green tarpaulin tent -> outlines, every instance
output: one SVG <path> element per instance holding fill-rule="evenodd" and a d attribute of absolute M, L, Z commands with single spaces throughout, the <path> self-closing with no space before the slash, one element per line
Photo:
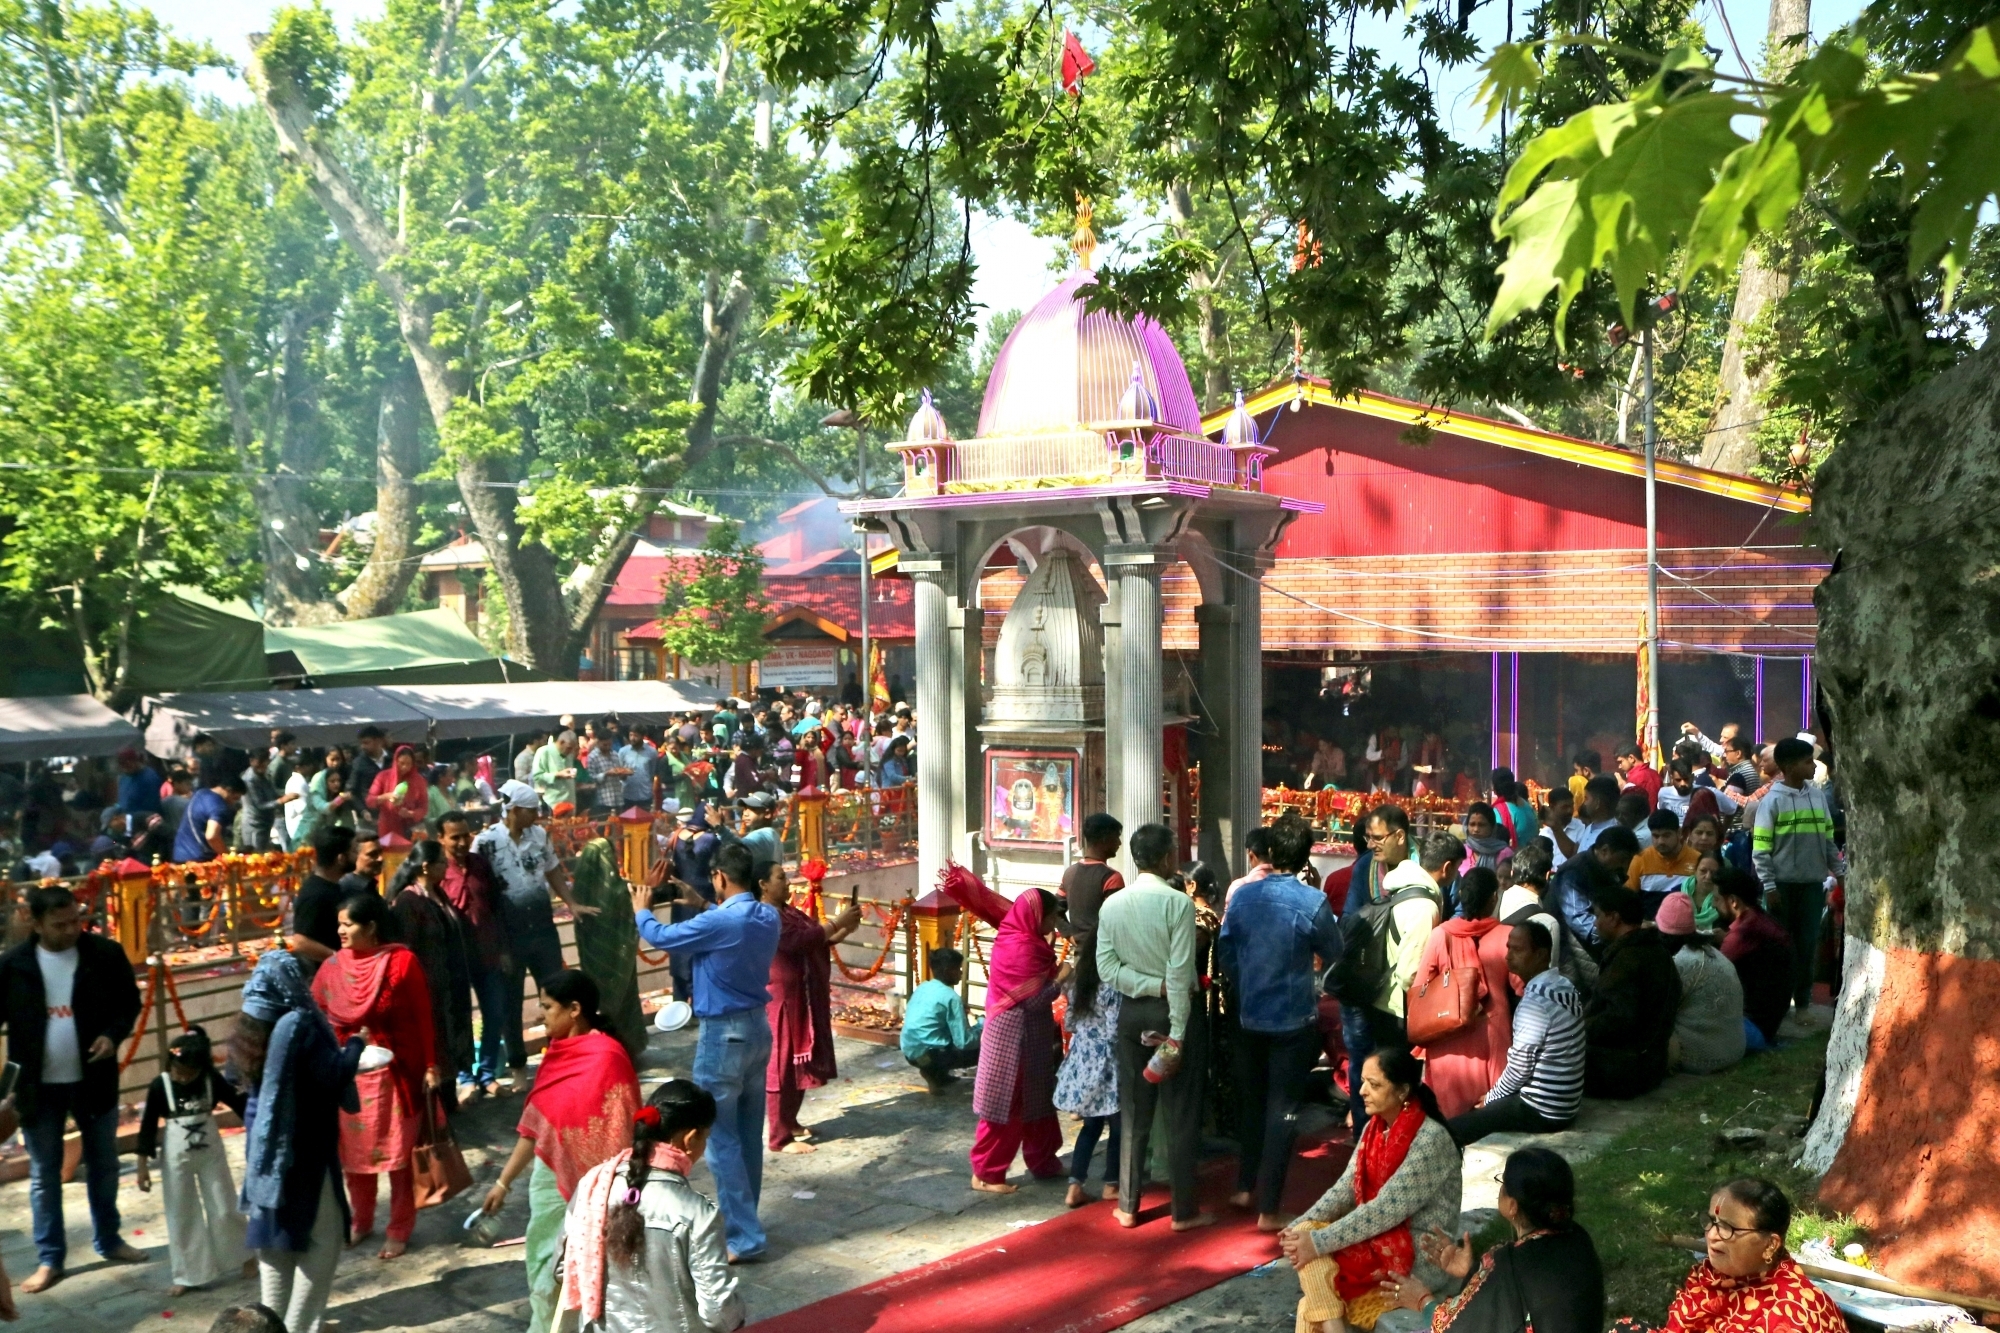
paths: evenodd
<path fill-rule="evenodd" d="M 271 680 L 265 662 L 264 625 L 247 604 L 237 600 L 223 601 L 193 589 L 175 588 L 148 608 L 133 628 L 129 687 L 146 694 L 183 690 L 244 690 L 266 688 Z"/>
<path fill-rule="evenodd" d="M 417 684 L 494 684 L 547 679 L 526 665 L 493 655 L 452 611 L 432 610 L 314 626 L 264 629 L 262 642 L 273 681 L 305 680 L 320 688 Z"/>

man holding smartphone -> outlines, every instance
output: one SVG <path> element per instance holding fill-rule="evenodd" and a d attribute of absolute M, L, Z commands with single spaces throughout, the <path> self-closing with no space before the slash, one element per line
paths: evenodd
<path fill-rule="evenodd" d="M 133 968 L 120 945 L 102 936 L 82 933 L 80 908 L 68 888 L 50 886 L 28 894 L 36 937 L 0 954 L 0 1023 L 5 1025 L 11 1059 L 21 1068 L 14 1095 L 31 1161 L 30 1207 L 39 1268 L 20 1284 L 24 1293 L 43 1292 L 65 1276 L 66 1240 L 61 1204 L 64 1129 L 73 1119 L 80 1135 L 95 1249 L 114 1263 L 144 1263 L 146 1255 L 122 1241 L 117 1203 L 117 1045 L 129 1035 L 141 1009 Z"/>

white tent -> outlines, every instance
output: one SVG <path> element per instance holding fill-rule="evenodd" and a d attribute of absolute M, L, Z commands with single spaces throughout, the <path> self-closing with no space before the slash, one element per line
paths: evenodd
<path fill-rule="evenodd" d="M 137 746 L 142 738 L 138 728 L 88 694 L 38 697 L 0 698 L 0 761 L 10 762 L 53 757 L 88 757 L 112 754 L 128 746 Z"/>
<path fill-rule="evenodd" d="M 147 751 L 166 758 L 186 757 L 196 736 L 203 733 L 238 749 L 267 743 L 272 729 L 291 731 L 301 744 L 311 747 L 353 743 L 359 728 L 373 723 L 392 741 L 424 741 L 430 720 L 387 690 L 369 686 L 326 689 L 169 694 L 145 700 L 142 706 Z"/>
<path fill-rule="evenodd" d="M 583 720 L 615 713 L 628 723 L 661 725 L 688 711 L 711 711 L 720 704 L 721 691 L 690 681 L 577 682 L 549 681 L 508 684 L 359 687 L 166 695 L 144 701 L 146 749 L 164 757 L 185 756 L 199 733 L 240 748 L 265 742 L 273 729 L 286 730 L 310 747 L 352 742 L 361 726 L 380 727 L 391 742 L 494 736 L 552 727 L 566 713 Z"/>

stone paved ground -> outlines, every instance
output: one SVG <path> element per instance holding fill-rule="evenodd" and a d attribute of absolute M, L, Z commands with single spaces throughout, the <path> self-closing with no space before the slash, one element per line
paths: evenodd
<path fill-rule="evenodd" d="M 842 1039 L 838 1045 L 843 1079 L 808 1096 L 803 1119 L 823 1136 L 818 1153 L 767 1157 L 763 1211 L 775 1259 L 741 1270 L 753 1318 L 769 1316 L 932 1260 L 1062 1212 L 1063 1185 L 1028 1181 L 1012 1196 L 977 1194 L 969 1189 L 970 1080 L 953 1093 L 933 1098 L 894 1049 Z M 342 1257 L 331 1314 L 343 1333 L 418 1328 L 430 1333 L 514 1333 L 528 1323 L 521 1248 L 466 1249 L 456 1245 L 460 1225 L 505 1158 L 518 1098 L 473 1107 L 460 1119 L 460 1137 L 477 1183 L 473 1194 L 420 1214 L 411 1252 L 390 1264 L 374 1259 L 372 1243 Z M 91 1252 L 82 1183 L 64 1188 L 72 1258 L 71 1276 L 47 1294 L 18 1298 L 24 1330 L 119 1333 L 173 1326 L 203 1329 L 223 1305 L 255 1299 L 255 1281 L 236 1280 L 170 1301 L 159 1192 L 142 1196 L 133 1185 L 129 1157 L 119 1199 L 129 1240 L 155 1257 L 144 1267 L 109 1267 Z M 1298 1290 L 1283 1265 L 1273 1263 L 1127 1325 L 1135 1333 L 1289 1328 Z M 1679 1079 L 1631 1103 L 1588 1103 L 1576 1129 L 1542 1141 L 1574 1159 L 1591 1154 L 1647 1113 L 1649 1102 L 1673 1096 Z M 25 1181 L 0 1187 L 0 1257 L 16 1282 L 34 1268 Z M 1464 1204 L 1469 1211 L 1492 1207 L 1501 1163 L 1524 1136 L 1497 1136 L 1467 1151 Z M 649 1081 L 688 1071 L 694 1034 L 656 1035 L 643 1075 Z M 506 1215 L 509 1235 L 518 1236 L 525 1222 L 525 1190 L 518 1189 Z M 240 1165 L 242 1136 L 229 1134 L 233 1165 Z M 698 1168 L 697 1186 L 712 1194 L 712 1184 Z M 386 1219 L 386 1187 L 377 1222 Z M 1331 1113 L 1312 1108 L 1321 1125 Z"/>

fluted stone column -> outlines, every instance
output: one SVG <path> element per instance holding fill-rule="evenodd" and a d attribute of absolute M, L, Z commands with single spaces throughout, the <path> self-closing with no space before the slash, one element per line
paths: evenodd
<path fill-rule="evenodd" d="M 1268 555 L 1254 558 L 1243 554 L 1231 563 L 1260 574 L 1258 582 L 1233 574 L 1229 580 L 1233 616 L 1234 686 L 1231 695 L 1235 716 L 1228 740 L 1232 781 L 1229 809 L 1235 832 L 1227 847 L 1229 863 L 1238 876 L 1248 869 L 1242 839 L 1261 822 L 1263 677 L 1261 619 L 1263 578 L 1274 562 Z"/>
<path fill-rule="evenodd" d="M 1237 685 L 1236 607 L 1225 603 L 1204 603 L 1193 609 L 1198 631 L 1198 679 L 1202 705 L 1210 734 L 1204 741 L 1201 766 L 1200 819 L 1197 831 L 1197 855 L 1210 866 L 1237 866 L 1244 829 L 1238 824 L 1233 795 L 1237 781 L 1235 743 L 1239 726 L 1235 696 Z"/>
<path fill-rule="evenodd" d="M 1160 581 L 1163 568 L 1173 560 L 1173 554 L 1148 547 L 1110 547 L 1106 552 L 1103 565 L 1119 586 L 1119 645 L 1116 678 L 1107 682 L 1107 696 L 1116 691 L 1115 733 L 1107 732 L 1107 764 L 1118 765 L 1118 799 L 1113 811 L 1125 826 L 1127 839 L 1139 825 L 1161 821 L 1163 764 L 1161 723 L 1163 704 L 1161 644 L 1163 615 Z"/>
<path fill-rule="evenodd" d="M 964 744 L 963 733 L 955 733 L 952 700 L 953 643 L 950 616 L 953 571 L 951 558 L 942 556 L 904 557 L 900 565 L 912 578 L 914 589 L 916 704 L 918 719 L 918 894 L 929 892 L 953 849 L 951 803 L 955 783 L 953 771 Z"/>
<path fill-rule="evenodd" d="M 973 836 L 981 827 L 984 797 L 983 748 L 978 726 L 982 719 L 982 697 L 981 693 L 984 613 L 976 604 L 969 604 L 954 595 L 949 605 L 950 641 L 952 645 L 950 669 L 952 736 L 959 742 L 952 756 L 952 790 L 947 816 L 951 831 L 951 857 L 983 874 L 986 868 L 975 863 Z"/>

